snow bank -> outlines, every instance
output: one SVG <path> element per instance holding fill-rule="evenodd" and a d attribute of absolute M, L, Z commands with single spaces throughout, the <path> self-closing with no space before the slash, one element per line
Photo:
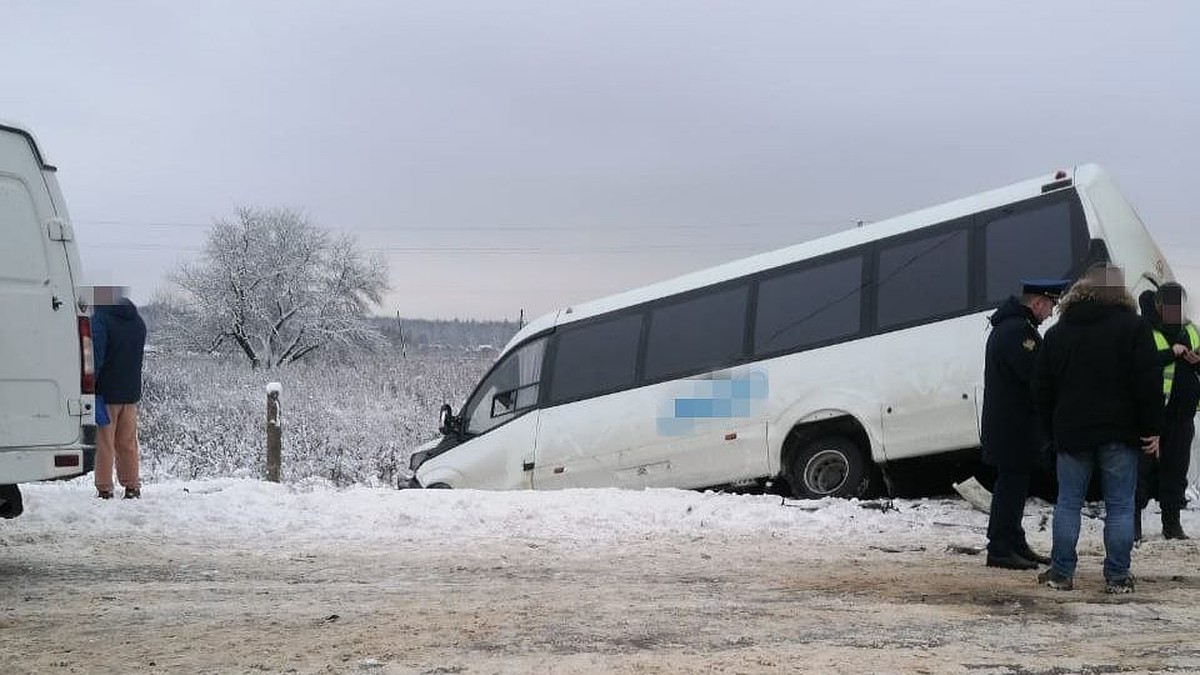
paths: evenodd
<path fill-rule="evenodd" d="M 737 538 L 782 537 L 811 544 L 846 543 L 867 538 L 884 545 L 909 545 L 918 533 L 981 540 L 987 518 L 959 500 L 906 500 L 893 502 L 894 508 L 882 510 L 879 503 L 838 500 L 799 502 L 766 495 L 743 495 L 664 489 L 637 491 L 614 489 L 496 492 L 465 490 L 401 490 L 357 486 L 342 489 L 318 479 L 283 485 L 244 479 L 169 481 L 145 486 L 142 500 L 96 500 L 88 477 L 69 482 L 25 485 L 26 513 L 12 524 L 29 536 L 58 536 L 65 524 L 122 539 L 133 533 L 217 542 L 227 539 L 242 540 L 264 546 L 375 545 L 409 543 L 432 545 L 507 539 L 553 541 L 565 546 L 672 538 Z"/>

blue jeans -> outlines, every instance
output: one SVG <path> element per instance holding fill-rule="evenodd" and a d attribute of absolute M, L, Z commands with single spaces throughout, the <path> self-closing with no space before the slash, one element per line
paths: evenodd
<path fill-rule="evenodd" d="M 1065 576 L 1073 578 L 1077 562 L 1076 547 L 1080 532 L 1081 510 L 1095 463 L 1099 463 L 1105 507 L 1104 542 L 1106 553 L 1103 566 L 1104 577 L 1107 582 L 1128 578 L 1133 544 L 1133 525 L 1134 501 L 1139 453 L 1138 449 L 1119 443 L 1103 444 L 1094 451 L 1079 453 L 1060 452 L 1057 456 L 1058 496 L 1054 511 L 1053 526 L 1052 569 Z"/>

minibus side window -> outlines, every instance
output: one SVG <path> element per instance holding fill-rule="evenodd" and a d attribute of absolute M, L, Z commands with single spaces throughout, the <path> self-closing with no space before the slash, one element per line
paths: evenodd
<path fill-rule="evenodd" d="M 989 304 L 995 304 L 1020 290 L 1020 280 L 1027 278 L 1065 278 L 1069 276 L 1073 263 L 1071 208 L 1067 201 L 1060 201 L 1030 209 L 1007 213 L 999 212 L 985 225 L 986 257 L 986 299 Z"/>
<path fill-rule="evenodd" d="M 551 404 L 582 399 L 630 387 L 635 383 L 638 350 L 643 320 L 641 312 L 562 330 L 557 337 L 553 371 L 549 379 L 549 400 Z"/>
<path fill-rule="evenodd" d="M 754 337 L 755 354 L 760 355 L 800 349 L 857 334 L 861 328 L 861 312 L 863 263 L 861 254 L 848 258 L 822 263 L 762 280 L 759 285 Z"/>
<path fill-rule="evenodd" d="M 521 347 L 505 357 L 487 376 L 464 407 L 462 418 L 466 421 L 465 430 L 468 435 L 483 434 L 533 407 L 537 404 L 546 339 L 540 338 Z"/>
<path fill-rule="evenodd" d="M 709 291 L 697 296 L 652 309 L 646 348 L 644 379 L 654 381 L 691 372 L 698 372 L 727 365 L 743 355 L 746 331 L 746 308 L 749 297 L 749 286 L 743 285 L 716 291 Z"/>
<path fill-rule="evenodd" d="M 969 304 L 968 259 L 968 233 L 961 227 L 913 240 L 909 239 L 888 245 L 880 250 L 878 266 L 878 326 L 883 329 L 926 320 L 967 309 Z"/>

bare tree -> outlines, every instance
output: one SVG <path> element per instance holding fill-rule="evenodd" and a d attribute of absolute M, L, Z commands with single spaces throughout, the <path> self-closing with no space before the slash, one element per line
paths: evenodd
<path fill-rule="evenodd" d="M 215 222 L 199 260 L 182 266 L 169 277 L 177 289 L 160 297 L 166 307 L 161 332 L 167 344 L 210 352 L 230 350 L 244 354 L 252 368 L 282 366 L 321 350 L 382 344 L 383 337 L 367 318 L 368 307 L 379 304 L 387 285 L 387 266 L 379 256 L 364 256 L 350 236 L 333 236 L 296 211 L 282 208 L 262 209 L 242 207 L 234 219 Z"/>

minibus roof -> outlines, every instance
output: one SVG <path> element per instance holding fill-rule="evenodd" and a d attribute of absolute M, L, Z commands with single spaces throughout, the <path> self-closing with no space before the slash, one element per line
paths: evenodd
<path fill-rule="evenodd" d="M 1108 178 L 1100 166 L 1089 164 L 1076 167 L 1069 172 L 1057 172 L 1024 181 L 804 242 L 739 259 L 612 295 L 566 307 L 539 317 L 520 330 L 504 348 L 502 355 L 532 336 L 557 326 L 565 325 L 604 313 L 781 266 L 797 261 L 821 255 L 1038 196 L 1044 193 L 1043 187 L 1055 186 L 1068 187 L 1082 181 L 1089 183 Z"/>

